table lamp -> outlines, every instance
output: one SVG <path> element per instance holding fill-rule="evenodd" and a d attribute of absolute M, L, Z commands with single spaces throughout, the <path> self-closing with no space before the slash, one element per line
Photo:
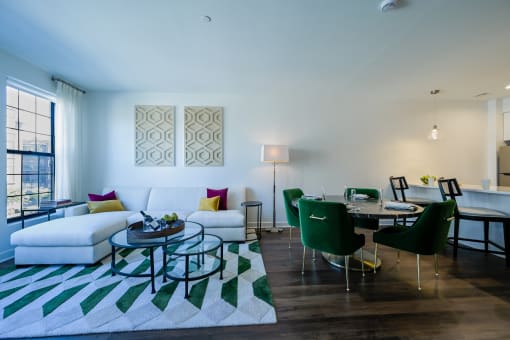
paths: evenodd
<path fill-rule="evenodd" d="M 276 228 L 276 219 L 275 196 L 276 189 L 275 180 L 276 163 L 285 163 L 289 162 L 289 153 L 288 146 L 284 145 L 262 145 L 261 152 L 261 162 L 266 162 L 273 163 L 273 213 L 272 228 L 268 230 L 271 232 L 281 232 L 281 229 Z"/>

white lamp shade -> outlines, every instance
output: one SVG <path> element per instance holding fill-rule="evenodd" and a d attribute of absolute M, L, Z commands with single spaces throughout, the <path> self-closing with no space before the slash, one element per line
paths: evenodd
<path fill-rule="evenodd" d="M 265 162 L 284 163 L 289 162 L 289 153 L 288 146 L 284 145 L 262 145 L 261 152 L 261 162 Z"/>

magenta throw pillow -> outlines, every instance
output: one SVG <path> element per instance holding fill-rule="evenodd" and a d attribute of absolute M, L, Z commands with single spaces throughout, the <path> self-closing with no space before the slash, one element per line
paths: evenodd
<path fill-rule="evenodd" d="M 118 199 L 116 197 L 115 191 L 112 191 L 103 195 L 95 194 L 90 194 L 89 192 L 88 196 L 90 201 L 99 201 L 114 200 Z"/>
<path fill-rule="evenodd" d="M 220 196 L 219 209 L 220 210 L 227 210 L 227 196 L 228 188 L 220 189 L 213 189 L 207 188 L 207 198 L 211 198 L 216 196 Z"/>

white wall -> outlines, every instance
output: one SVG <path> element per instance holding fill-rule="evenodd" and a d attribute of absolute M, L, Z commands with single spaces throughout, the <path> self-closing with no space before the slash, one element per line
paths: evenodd
<path fill-rule="evenodd" d="M 476 183 L 487 174 L 487 110 L 485 101 L 439 101 L 436 113 L 428 96 L 412 99 L 386 98 L 376 93 L 367 97 L 364 93 L 350 92 L 344 95 L 342 90 L 333 88 L 324 89 L 316 80 L 307 85 L 307 90 L 294 88 L 292 93 L 275 92 L 270 83 L 264 92 L 219 94 L 196 93 L 186 94 L 164 93 L 86 93 L 85 98 L 86 123 L 84 127 L 86 139 L 85 176 L 82 180 L 85 190 L 82 194 L 99 191 L 103 185 L 123 185 L 170 186 L 174 185 L 243 186 L 248 187 L 248 198 L 264 201 L 264 220 L 267 224 L 271 220 L 272 192 L 272 165 L 260 163 L 260 145 L 264 143 L 286 144 L 290 146 L 290 163 L 277 166 L 277 222 L 284 224 L 285 218 L 280 191 L 287 187 L 302 187 L 306 193 L 319 193 L 323 185 L 328 193 L 340 193 L 345 185 L 386 187 L 390 175 L 406 175 L 410 181 L 416 181 L 420 175 L 457 176 L 462 183 Z M 176 167 L 134 167 L 134 108 L 136 104 L 159 104 L 176 105 Z M 184 105 L 215 105 L 224 107 L 224 150 L 225 162 L 223 167 L 184 168 L 183 123 L 183 109 Z M 7 76 L 19 79 L 50 92 L 55 91 L 49 74 L 21 60 L 0 51 L 0 88 L 4 88 Z M 5 208 L 6 192 L 5 181 L 0 181 L 0 191 L 3 203 L 0 208 L 0 260 L 13 256 L 9 243 L 10 235 L 19 225 L 7 225 Z M 5 164 L 5 90 L 0 92 L 0 164 Z M 442 139 L 435 143 L 426 139 L 433 123 L 438 123 Z M 0 166 L 0 178 L 5 178 L 5 166 Z"/>
<path fill-rule="evenodd" d="M 377 94 L 365 96 L 361 93 L 336 94 L 341 92 L 329 88 L 328 95 L 315 92 L 273 93 L 269 83 L 266 93 L 240 94 L 217 94 L 133 93 L 87 93 L 87 166 L 84 187 L 88 192 L 97 192 L 105 185 L 144 185 L 149 186 L 202 185 L 217 187 L 245 185 L 248 189 L 248 199 L 256 199 L 264 202 L 263 216 L 264 222 L 270 222 L 272 214 L 272 166 L 259 161 L 261 143 L 288 144 L 290 148 L 290 163 L 277 165 L 277 222 L 286 223 L 280 190 L 289 187 L 302 187 L 306 193 L 320 193 L 323 185 L 328 193 L 341 193 L 345 185 L 387 187 L 389 175 L 404 175 L 413 183 L 423 174 L 449 177 L 455 176 L 463 183 L 478 183 L 487 173 L 487 103 L 479 101 L 438 101 L 436 113 L 429 97 L 411 100 L 378 98 Z M 134 167 L 134 108 L 136 104 L 176 106 L 176 167 Z M 183 124 L 183 109 L 185 105 L 224 106 L 224 167 L 184 167 Z M 436 142 L 428 141 L 427 136 L 434 122 L 439 125 L 441 139 Z"/>
<path fill-rule="evenodd" d="M 7 225 L 6 220 L 6 165 L 6 130 L 5 126 L 6 122 L 5 90 L 7 77 L 12 77 L 21 80 L 39 88 L 50 92 L 54 92 L 54 86 L 51 80 L 51 76 L 45 72 L 29 64 L 0 50 L 0 145 L 0 195 L 1 199 L 0 210 L 0 261 L 13 256 L 13 252 L 10 243 L 10 234 L 20 228 L 19 224 Z"/>

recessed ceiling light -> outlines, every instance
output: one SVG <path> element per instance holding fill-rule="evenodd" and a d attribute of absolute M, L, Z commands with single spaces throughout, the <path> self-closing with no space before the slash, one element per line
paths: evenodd
<path fill-rule="evenodd" d="M 505 87 L 506 90 L 510 90 L 510 84 L 506 86 Z"/>
<path fill-rule="evenodd" d="M 385 12 L 389 10 L 395 9 L 397 8 L 399 4 L 399 0 L 382 0 L 380 3 L 379 7 L 382 12 Z"/>
<path fill-rule="evenodd" d="M 205 23 L 208 23 L 212 21 L 212 18 L 209 16 L 205 15 L 201 17 L 201 21 Z"/>

